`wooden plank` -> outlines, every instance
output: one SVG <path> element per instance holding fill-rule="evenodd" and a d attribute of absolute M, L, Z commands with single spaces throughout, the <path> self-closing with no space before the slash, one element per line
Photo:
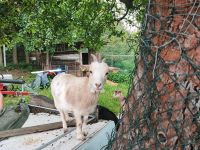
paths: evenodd
<path fill-rule="evenodd" d="M 35 105 L 31 104 L 31 101 L 28 105 L 30 110 L 30 112 L 35 114 L 40 113 L 46 113 L 58 115 L 60 113 L 55 109 L 51 109 L 53 108 L 47 107 L 45 107 L 45 105 L 47 106 L 47 104 L 45 104 L 45 103 L 43 100 L 44 103 L 42 104 L 42 98 L 41 101 L 41 102 L 38 102 L 38 104 L 41 104 L 44 105 L 43 106 Z M 68 113 L 69 117 L 73 117 L 75 116 L 71 113 L 73 112 L 69 113 L 71 112 Z M 92 116 L 93 115 L 89 115 L 90 119 Z M 48 105 L 52 105 L 49 103 Z M 51 104 L 53 105 L 55 104 Z"/>
<path fill-rule="evenodd" d="M 55 122 L 55 123 L 40 125 L 29 127 L 14 129 L 3 131 L 0 132 L 0 138 L 5 138 L 15 136 L 21 135 L 34 133 L 46 131 L 56 129 L 58 129 L 62 127 L 62 123 L 60 122 Z M 69 126 L 73 126 L 75 125 L 74 121 L 72 125 L 72 123 L 68 124 Z"/>
<path fill-rule="evenodd" d="M 16 136 L 28 134 L 30 134 L 34 133 L 47 131 L 57 129 L 62 128 L 62 122 L 56 122 L 54 123 L 46 124 L 34 126 L 21 128 L 8 130 L 4 131 L 0 131 L 0 139 L 3 138 L 11 137 Z M 75 120 L 73 120 L 67 123 L 68 127 L 74 127 L 75 125 Z M 92 123 L 96 122 L 95 118 L 91 118 L 88 123 Z"/>

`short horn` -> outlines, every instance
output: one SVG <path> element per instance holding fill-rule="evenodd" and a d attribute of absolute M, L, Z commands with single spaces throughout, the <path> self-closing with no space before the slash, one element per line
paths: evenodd
<path fill-rule="evenodd" d="M 106 58 L 104 58 L 103 57 L 102 62 L 105 62 L 106 60 Z"/>
<path fill-rule="evenodd" d="M 91 54 L 91 58 L 92 56 L 93 61 L 97 62 L 98 61 L 96 56 L 93 54 Z"/>
<path fill-rule="evenodd" d="M 109 67 L 109 71 L 114 72 L 118 72 L 120 69 L 121 68 L 113 67 Z"/>

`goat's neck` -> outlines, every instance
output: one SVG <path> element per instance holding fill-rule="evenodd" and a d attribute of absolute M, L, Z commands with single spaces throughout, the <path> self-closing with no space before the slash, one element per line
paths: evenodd
<path fill-rule="evenodd" d="M 84 104 L 90 106 L 96 105 L 98 100 L 99 93 L 91 91 L 91 90 L 89 83 L 87 88 L 85 88 L 85 95 L 84 100 L 85 98 Z"/>

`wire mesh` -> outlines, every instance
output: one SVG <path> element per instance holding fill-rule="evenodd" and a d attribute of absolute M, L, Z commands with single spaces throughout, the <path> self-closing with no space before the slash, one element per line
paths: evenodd
<path fill-rule="evenodd" d="M 136 61 L 136 68 L 133 72 L 133 79 L 130 84 L 131 85 L 127 99 L 128 100 L 125 104 L 123 115 L 121 119 L 119 132 L 113 134 L 106 148 L 119 150 L 123 149 L 193 149 L 197 150 L 200 149 L 200 43 L 200 0 L 149 0 L 144 21 L 141 28 L 141 32 L 139 50 L 139 56 Z"/>

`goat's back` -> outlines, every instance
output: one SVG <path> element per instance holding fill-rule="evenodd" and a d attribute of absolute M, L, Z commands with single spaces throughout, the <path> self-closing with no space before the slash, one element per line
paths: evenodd
<path fill-rule="evenodd" d="M 55 104 L 56 108 L 59 109 L 71 111 L 81 111 L 85 112 L 92 111 L 91 109 L 94 109 L 96 105 L 97 101 L 97 97 L 95 94 L 91 94 L 89 90 L 88 79 L 87 77 L 76 77 L 72 75 L 66 74 L 60 74 L 53 78 L 51 85 L 51 89 Z"/>

